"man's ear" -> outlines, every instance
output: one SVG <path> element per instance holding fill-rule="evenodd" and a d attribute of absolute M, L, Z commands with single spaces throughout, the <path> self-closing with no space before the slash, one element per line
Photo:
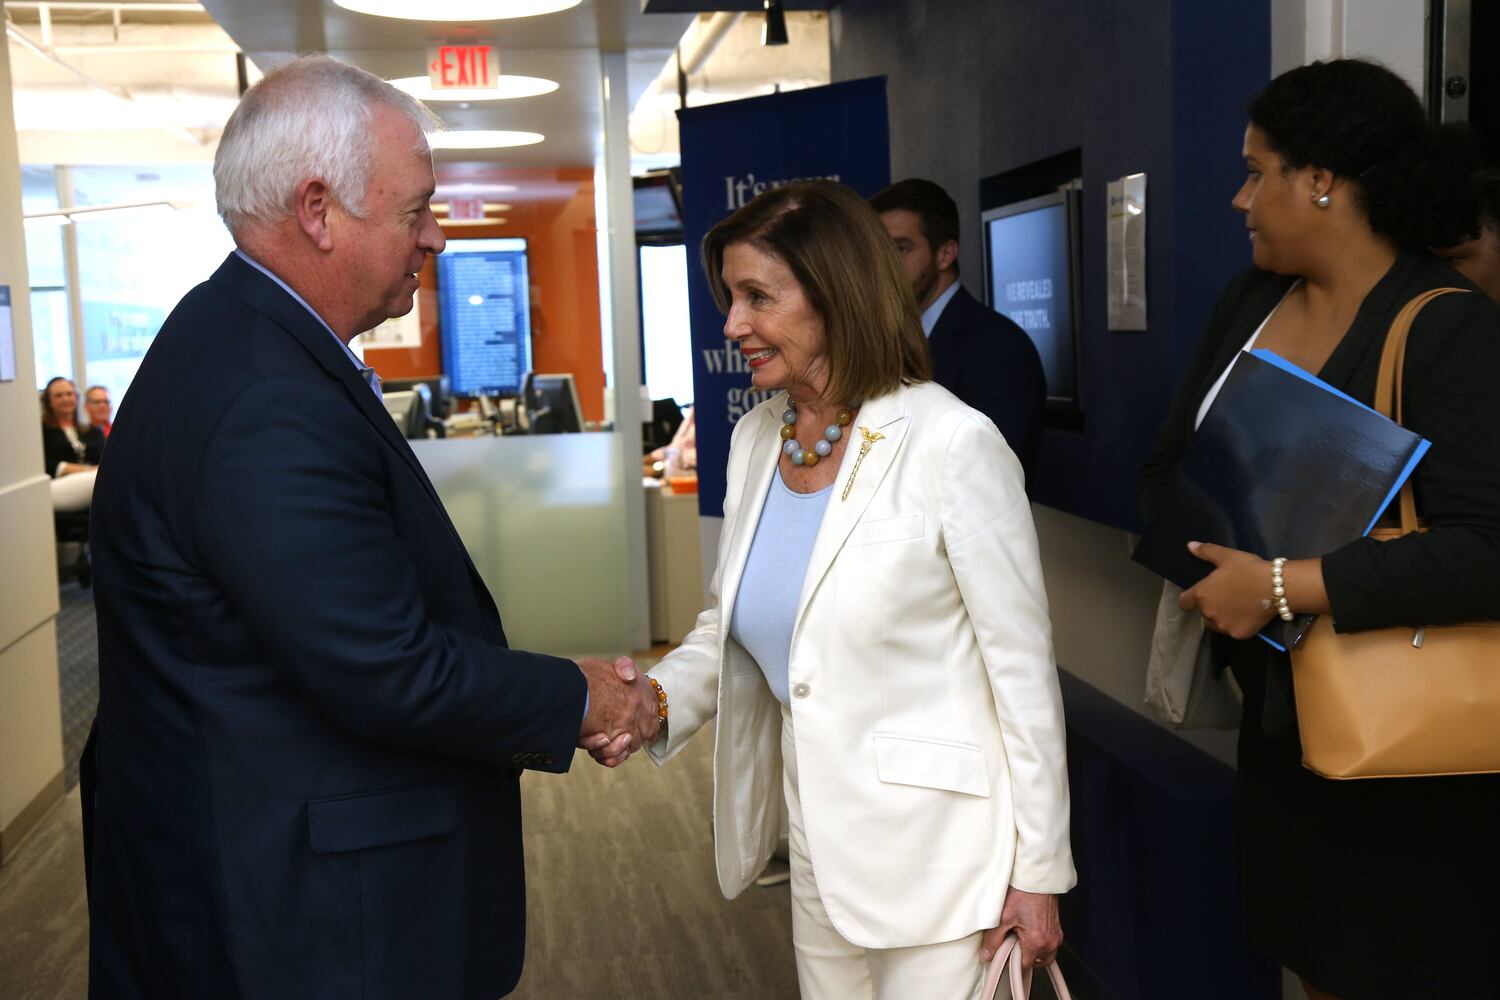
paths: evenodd
<path fill-rule="evenodd" d="M 332 216 L 335 206 L 335 202 L 325 182 L 319 178 L 310 178 L 300 183 L 295 192 L 294 209 L 297 220 L 302 230 L 319 250 L 326 252 L 333 250 Z"/>
<path fill-rule="evenodd" d="M 936 249 L 935 261 L 940 272 L 950 270 L 954 267 L 959 253 L 959 246 L 957 240 L 948 240 Z"/>

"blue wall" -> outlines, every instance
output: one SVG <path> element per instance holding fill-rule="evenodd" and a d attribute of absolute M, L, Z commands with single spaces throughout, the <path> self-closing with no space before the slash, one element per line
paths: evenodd
<path fill-rule="evenodd" d="M 963 229 L 961 260 L 964 284 L 982 298 L 979 181 L 1074 148 L 1082 150 L 1084 194 L 1081 355 L 1085 416 L 1083 432 L 1047 429 L 1031 492 L 1036 501 L 1123 529 L 1139 530 L 1134 490 L 1139 466 L 1154 439 L 1186 361 L 1222 286 L 1249 261 L 1249 242 L 1229 202 L 1244 176 L 1240 152 L 1245 106 L 1270 76 L 1270 26 L 1267 0 L 1234 4 L 1173 0 L 1127 4 L 1106 0 L 948 0 L 941 4 L 886 0 L 846 0 L 833 14 L 833 71 L 835 80 L 888 74 L 893 178 L 922 175 L 944 185 L 959 204 Z M 1148 325 L 1146 333 L 1111 333 L 1106 329 L 1105 186 L 1113 178 L 1140 171 L 1148 173 Z"/>

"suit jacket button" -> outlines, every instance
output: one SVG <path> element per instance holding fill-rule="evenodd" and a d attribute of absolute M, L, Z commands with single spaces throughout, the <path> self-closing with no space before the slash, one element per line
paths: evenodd
<path fill-rule="evenodd" d="M 554 755 L 551 753 L 546 753 L 542 755 L 542 765 L 549 766 L 554 763 Z"/>
<path fill-rule="evenodd" d="M 792 688 L 792 693 L 795 698 L 803 699 L 810 695 L 810 686 L 805 683 L 798 683 Z"/>
<path fill-rule="evenodd" d="M 518 752 L 513 754 L 511 759 L 514 766 L 524 766 L 524 754 Z"/>

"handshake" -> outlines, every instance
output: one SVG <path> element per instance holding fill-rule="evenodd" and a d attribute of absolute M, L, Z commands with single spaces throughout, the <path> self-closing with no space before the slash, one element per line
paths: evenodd
<path fill-rule="evenodd" d="M 588 710 L 580 730 L 578 747 L 588 751 L 597 762 L 608 767 L 615 767 L 624 762 L 633 751 L 649 746 L 659 735 L 658 700 L 651 683 L 628 656 L 622 656 L 611 663 L 599 658 L 583 658 L 575 661 L 588 682 Z"/>

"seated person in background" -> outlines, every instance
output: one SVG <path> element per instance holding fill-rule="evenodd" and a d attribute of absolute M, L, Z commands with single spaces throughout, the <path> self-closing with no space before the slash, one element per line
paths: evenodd
<path fill-rule="evenodd" d="M 112 405 L 108 389 L 100 384 L 87 388 L 85 395 L 85 408 L 88 418 L 88 423 L 99 430 L 107 440 L 111 427 Z"/>
<path fill-rule="evenodd" d="M 644 473 L 649 476 L 662 475 L 670 476 L 696 470 L 695 407 L 690 406 L 685 417 L 667 446 L 650 451 L 644 458 Z"/>
<path fill-rule="evenodd" d="M 57 377 L 49 381 L 41 396 L 41 417 L 46 473 L 55 478 L 88 471 L 99 464 L 104 444 L 104 434 L 79 416 L 76 386 L 67 378 Z"/>
<path fill-rule="evenodd" d="M 1474 175 L 1479 203 L 1478 234 L 1475 238 L 1466 240 L 1438 253 L 1490 298 L 1500 303 L 1500 169 L 1484 169 Z"/>

